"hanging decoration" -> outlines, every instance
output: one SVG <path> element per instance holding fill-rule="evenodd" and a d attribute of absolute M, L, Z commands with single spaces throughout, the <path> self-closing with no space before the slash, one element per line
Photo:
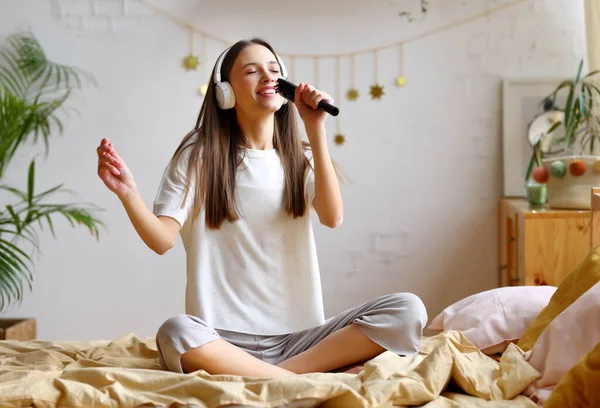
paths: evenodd
<path fill-rule="evenodd" d="M 377 66 L 377 59 L 380 51 L 394 47 L 398 48 L 399 52 L 398 69 L 399 74 L 394 83 L 399 87 L 406 87 L 407 81 L 405 72 L 404 45 L 411 42 L 439 33 L 493 14 L 530 0 L 515 0 L 513 1 L 479 13 L 470 17 L 406 39 L 374 48 L 347 53 L 329 54 L 291 54 L 277 51 L 280 56 L 290 58 L 294 67 L 297 58 L 313 59 L 318 79 L 319 60 L 323 58 L 350 57 L 350 86 L 346 93 L 346 98 L 351 101 L 357 100 L 361 94 L 355 85 L 354 56 L 369 53 L 373 54 L 375 70 Z M 162 14 L 171 20 L 190 29 L 190 54 L 184 58 L 186 70 L 195 70 L 200 63 L 197 56 L 193 52 L 193 38 L 194 34 L 200 35 L 205 40 L 209 38 L 221 43 L 225 47 L 230 45 L 229 41 L 198 28 L 185 21 L 172 13 L 155 5 L 149 0 L 138 0 L 158 13 Z M 385 93 L 384 85 L 378 82 L 378 72 L 373 72 L 377 81 L 369 88 L 372 99 L 380 99 Z M 428 2 L 421 0 L 421 14 L 423 15 L 428 11 Z M 399 15 L 412 19 L 411 14 L 406 12 Z M 203 60 L 207 61 L 207 56 L 203 54 Z M 295 68 L 291 70 L 295 74 Z M 293 75 L 291 80 L 295 80 Z"/>
<path fill-rule="evenodd" d="M 400 87 L 404 87 L 406 84 L 406 79 L 404 75 L 404 49 L 403 44 L 399 44 L 398 48 L 399 52 L 399 75 L 396 79 L 396 85 Z"/>
<path fill-rule="evenodd" d="M 385 91 L 383 86 L 377 83 L 371 86 L 370 91 L 370 92 L 372 99 L 380 99 L 384 95 Z"/>
<path fill-rule="evenodd" d="M 347 95 L 347 99 L 349 99 L 351 101 L 355 101 L 359 96 L 359 92 L 357 89 L 353 88 L 352 88 L 348 90 Z"/>
<path fill-rule="evenodd" d="M 343 145 L 345 142 L 345 137 L 343 134 L 339 133 L 337 133 L 334 138 L 334 141 L 336 145 Z"/>
<path fill-rule="evenodd" d="M 339 108 L 342 102 L 341 99 L 341 67 L 340 58 L 339 55 L 336 59 L 336 97 L 338 108 Z M 334 137 L 335 144 L 339 146 L 345 144 L 345 137 L 341 130 L 341 117 L 339 114 L 336 118 L 336 133 Z"/>
<path fill-rule="evenodd" d="M 188 26 L 190 31 L 190 50 L 188 55 L 184 58 L 183 63 L 185 69 L 189 71 L 192 70 L 196 70 L 199 64 L 199 59 L 197 55 L 194 55 L 194 30 L 192 26 Z"/>
<path fill-rule="evenodd" d="M 379 84 L 378 67 L 378 52 L 374 51 L 373 61 L 374 63 L 373 71 L 374 73 L 374 84 L 370 88 L 370 92 L 372 99 L 381 99 L 385 92 L 383 85 Z"/>
<path fill-rule="evenodd" d="M 348 100 L 353 101 L 355 101 L 359 96 L 359 92 L 357 88 L 356 90 L 355 83 L 355 60 L 354 55 L 350 55 L 350 76 L 351 86 L 346 95 Z"/>
<path fill-rule="evenodd" d="M 315 87 L 320 88 L 320 60 L 324 58 L 335 58 L 338 72 L 337 101 L 341 103 L 341 92 L 342 84 L 338 83 L 341 75 L 340 60 L 343 56 L 349 59 L 350 81 L 345 94 L 347 100 L 356 101 L 360 96 L 360 92 L 355 83 L 355 55 L 372 54 L 373 62 L 373 73 L 374 81 L 368 90 L 372 100 L 380 100 L 386 94 L 385 85 L 379 81 L 378 63 L 379 52 L 396 47 L 399 53 L 398 64 L 398 74 L 393 83 L 399 88 L 407 87 L 407 78 L 405 68 L 405 54 L 404 46 L 411 42 L 449 30 L 531 0 L 514 0 L 512 1 L 484 11 L 459 21 L 401 40 L 370 49 L 358 50 L 353 52 L 330 54 L 293 54 L 277 51 L 280 56 L 291 60 L 290 79 L 295 83 L 296 67 L 296 60 L 301 59 L 310 59 L 314 60 L 315 78 Z M 149 0 L 137 0 L 154 11 L 165 16 L 174 22 L 190 29 L 190 53 L 184 57 L 184 66 L 187 71 L 197 71 L 198 65 L 202 66 L 206 80 L 210 80 L 210 68 L 206 62 L 212 60 L 207 54 L 207 39 L 220 43 L 223 48 L 230 46 L 231 42 L 223 38 L 203 30 L 197 27 L 168 11 L 155 5 Z M 195 35 L 202 37 L 202 59 L 200 60 L 194 52 L 193 44 Z M 339 118 L 334 142 L 339 145 L 345 143 L 345 136 L 341 133 Z M 205 97 L 208 86 L 205 82 L 198 90 L 199 94 Z M 427 12 L 428 4 L 426 0 L 421 0 L 421 15 Z M 399 14 L 411 21 L 415 20 L 409 13 Z"/>
<path fill-rule="evenodd" d="M 184 64 L 183 62 L 184 67 L 188 70 L 196 70 L 199 64 L 199 60 L 197 56 L 190 54 L 184 58 Z"/>

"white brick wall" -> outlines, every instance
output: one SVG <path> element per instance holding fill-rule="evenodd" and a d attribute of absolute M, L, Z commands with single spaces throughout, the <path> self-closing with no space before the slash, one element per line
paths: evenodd
<path fill-rule="evenodd" d="M 92 31 L 106 31 L 114 33 L 131 31 L 137 29 L 139 19 L 152 16 L 153 12 L 146 6 L 134 0 L 52 0 L 53 13 L 65 27 L 85 32 Z"/>

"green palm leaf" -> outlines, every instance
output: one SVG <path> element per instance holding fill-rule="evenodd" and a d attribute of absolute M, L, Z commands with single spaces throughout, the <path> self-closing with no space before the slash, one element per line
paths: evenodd
<path fill-rule="evenodd" d="M 96 84 L 94 78 L 83 70 L 50 61 L 36 38 L 30 32 L 9 37 L 6 46 L 0 48 L 0 190 L 8 193 L 16 202 L 5 204 L 0 210 L 0 312 L 11 304 L 22 301 L 24 289 L 32 287 L 34 265 L 31 257 L 22 248 L 22 244 L 30 245 L 34 251 L 39 251 L 39 233 L 46 225 L 55 239 L 54 223 L 57 217 L 63 218 L 74 227 L 85 226 L 98 240 L 100 227 L 105 225 L 94 215 L 101 208 L 85 204 L 56 204 L 47 202 L 57 194 L 67 192 L 61 184 L 40 193 L 35 192 L 36 165 L 33 160 L 29 166 L 25 191 L 2 182 L 5 172 L 19 148 L 27 141 L 43 141 L 48 156 L 50 137 L 56 132 L 62 134 L 64 127 L 62 114 L 70 112 L 66 104 L 73 91 L 82 87 L 84 83 Z"/>
<path fill-rule="evenodd" d="M 25 281 L 31 290 L 33 278 L 31 272 L 30 267 L 26 261 L 31 264 L 31 257 L 12 243 L 4 239 L 0 239 L 0 307 L 4 307 L 5 304 L 10 304 L 13 300 L 21 302 L 23 290 L 23 281 Z"/>
<path fill-rule="evenodd" d="M 566 147 L 572 146 L 575 142 L 579 142 L 584 150 L 589 149 L 590 154 L 594 152 L 595 143 L 595 139 L 599 137 L 598 132 L 592 131 L 595 117 L 594 104 L 600 99 L 600 89 L 593 81 L 591 77 L 599 73 L 600 71 L 593 71 L 582 77 L 583 59 L 579 64 L 576 75 L 573 80 L 568 80 L 562 81 L 550 95 L 552 100 L 556 100 L 558 93 L 564 90 L 568 91 L 566 102 L 564 109 L 564 119 L 563 124 L 565 131 L 565 135 L 562 141 Z"/>

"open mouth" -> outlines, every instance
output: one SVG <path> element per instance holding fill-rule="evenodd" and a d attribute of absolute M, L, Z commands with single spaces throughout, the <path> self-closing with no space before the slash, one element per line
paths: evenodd
<path fill-rule="evenodd" d="M 273 96 L 277 94 L 277 93 L 274 87 L 267 87 L 269 88 L 264 88 L 258 91 L 257 94 L 261 96 Z"/>

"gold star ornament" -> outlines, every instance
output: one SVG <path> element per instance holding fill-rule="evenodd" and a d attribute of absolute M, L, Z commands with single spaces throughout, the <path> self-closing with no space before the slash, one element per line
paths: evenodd
<path fill-rule="evenodd" d="M 372 99 L 381 99 L 385 92 L 383 86 L 379 84 L 375 84 L 370 87 L 370 92 Z"/>
<path fill-rule="evenodd" d="M 334 140 L 335 144 L 339 146 L 339 145 L 343 145 L 345 141 L 345 136 L 340 133 L 338 133 L 337 135 L 336 133 Z"/>
<path fill-rule="evenodd" d="M 352 101 L 356 100 L 359 96 L 359 92 L 357 89 L 353 88 L 348 90 L 346 95 L 348 100 Z"/>
<path fill-rule="evenodd" d="M 190 54 L 188 56 L 184 58 L 183 64 L 185 68 L 189 71 L 190 70 L 196 70 L 199 64 L 199 60 L 197 56 Z"/>
<path fill-rule="evenodd" d="M 209 85 L 206 84 L 202 85 L 199 89 L 199 91 L 200 95 L 205 96 L 207 92 L 208 86 Z"/>
<path fill-rule="evenodd" d="M 406 84 L 406 78 L 403 76 L 398 76 L 396 80 L 396 85 L 400 87 L 404 87 Z"/>

